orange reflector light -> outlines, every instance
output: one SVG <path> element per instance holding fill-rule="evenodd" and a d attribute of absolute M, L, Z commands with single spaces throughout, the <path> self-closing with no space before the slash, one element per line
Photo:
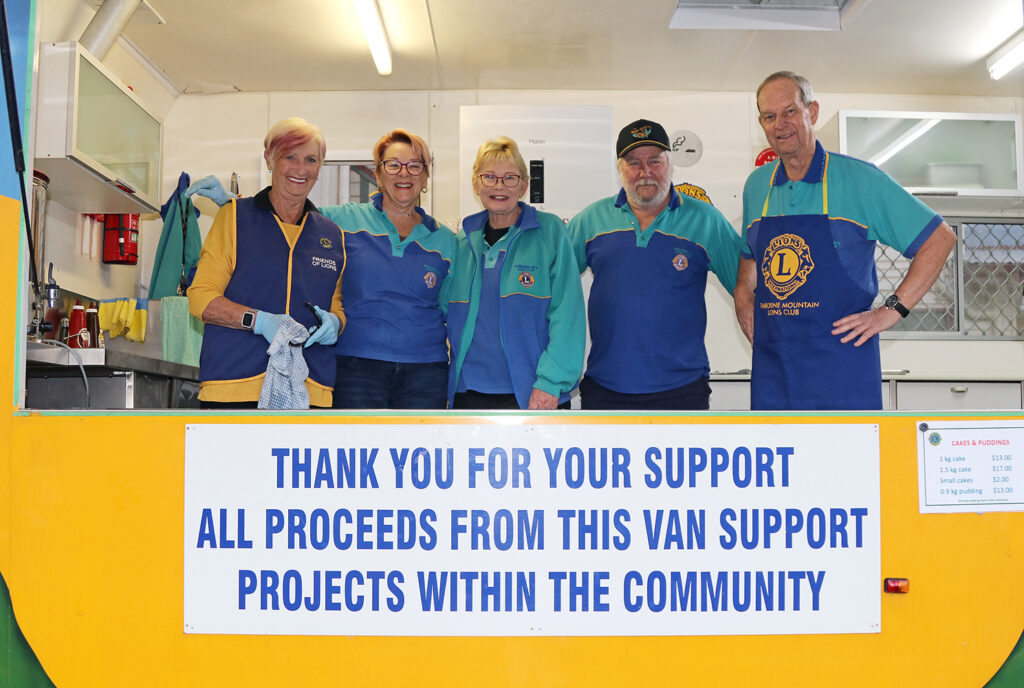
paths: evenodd
<path fill-rule="evenodd" d="M 904 594 L 909 592 L 909 579 L 903 578 L 884 578 L 884 592 L 889 593 L 900 593 Z"/>

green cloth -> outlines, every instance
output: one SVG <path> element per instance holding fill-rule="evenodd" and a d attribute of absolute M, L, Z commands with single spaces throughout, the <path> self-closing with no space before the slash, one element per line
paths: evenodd
<path fill-rule="evenodd" d="M 149 299 L 159 299 L 165 296 L 176 296 L 182 275 L 182 228 L 181 213 L 184 212 L 187 220 L 184 260 L 185 275 L 189 282 L 198 262 L 202 246 L 199 227 L 191 200 L 183 197 L 184 190 L 188 185 L 188 177 L 184 172 L 178 186 L 162 209 L 164 221 L 161 235 L 154 259 L 154 268 L 149 284 Z"/>
<path fill-rule="evenodd" d="M 5 580 L 0 573 L 0 686 L 16 686 L 20 688 L 55 688 L 21 631 L 14 613 L 11 597 Z"/>
<path fill-rule="evenodd" d="M 167 296 L 161 299 L 162 354 L 165 360 L 198 367 L 203 335 L 203 323 L 189 313 L 188 298 L 183 296 Z"/>

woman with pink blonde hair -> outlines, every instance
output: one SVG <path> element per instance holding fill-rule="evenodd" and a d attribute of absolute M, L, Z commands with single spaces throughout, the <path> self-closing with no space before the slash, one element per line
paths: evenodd
<path fill-rule="evenodd" d="M 331 407 L 335 373 L 333 348 L 345 318 L 342 306 L 342 278 L 346 261 L 344 234 L 336 224 L 322 215 L 306 197 L 317 180 L 326 150 L 320 129 L 300 118 L 288 118 L 273 125 L 265 136 L 263 157 L 271 174 L 271 185 L 251 198 L 226 199 L 215 219 L 204 244 L 194 280 L 188 291 L 190 311 L 206 324 L 200 360 L 200 405 L 205 408 L 257 408 L 270 360 L 268 345 L 272 345 L 281 327 L 296 329 L 303 340 L 303 358 L 308 369 L 305 388 L 310 406 Z"/>

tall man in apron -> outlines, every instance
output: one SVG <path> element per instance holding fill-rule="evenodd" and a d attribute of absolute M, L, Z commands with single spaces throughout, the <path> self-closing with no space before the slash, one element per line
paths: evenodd
<path fill-rule="evenodd" d="M 896 324 L 922 298 L 936 280 L 957 239 L 945 221 L 871 163 L 824 151 L 813 130 L 820 109 L 808 80 L 790 72 L 778 72 L 767 77 L 757 90 L 759 121 L 779 161 L 757 169 L 748 177 L 744 190 L 744 245 L 734 296 L 739 325 L 752 344 L 751 409 L 760 410 L 882 409 L 878 334 Z M 895 248 L 912 260 L 905 277 L 880 308 L 870 307 L 879 290 L 874 259 L 876 240 Z"/>

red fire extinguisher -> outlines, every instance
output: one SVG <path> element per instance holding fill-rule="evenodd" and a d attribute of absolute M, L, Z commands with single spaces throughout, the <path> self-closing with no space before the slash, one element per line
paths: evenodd
<path fill-rule="evenodd" d="M 119 264 L 136 265 L 138 258 L 138 230 L 139 214 L 106 214 L 105 219 L 103 254 L 103 262 L 109 264 Z"/>

